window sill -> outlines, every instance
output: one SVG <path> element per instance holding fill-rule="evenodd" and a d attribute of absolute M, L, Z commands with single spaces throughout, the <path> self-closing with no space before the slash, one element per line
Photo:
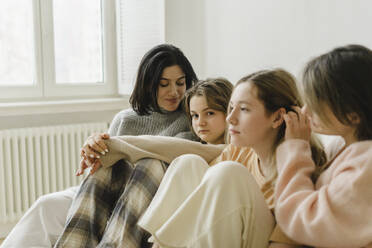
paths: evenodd
<path fill-rule="evenodd" d="M 52 114 L 63 113 L 88 112 L 89 111 L 101 111 L 119 109 L 124 109 L 129 107 L 129 96 L 122 96 L 124 97 L 110 98 L 84 99 L 82 100 L 67 100 L 49 101 L 27 102 L 0 103 L 0 116 L 17 116 L 30 115 L 47 114 L 54 113 Z"/>

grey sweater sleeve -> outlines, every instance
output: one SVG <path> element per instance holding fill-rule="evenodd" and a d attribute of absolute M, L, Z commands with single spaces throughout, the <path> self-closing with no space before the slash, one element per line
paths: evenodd
<path fill-rule="evenodd" d="M 183 112 L 179 111 L 164 113 L 153 112 L 148 115 L 138 115 L 134 110 L 130 109 L 125 109 L 127 110 L 120 111 L 114 118 L 110 126 L 109 131 L 110 136 L 133 135 L 155 135 L 177 137 L 191 140 L 195 140 L 195 138 L 191 132 L 188 125 L 188 121 L 186 116 Z"/>
<path fill-rule="evenodd" d="M 129 117 L 131 112 L 132 112 L 131 109 L 125 109 L 116 114 L 113 119 L 110 125 L 108 132 L 110 136 L 115 136 L 124 135 L 122 125 L 123 127 L 123 123 L 128 115 Z"/>

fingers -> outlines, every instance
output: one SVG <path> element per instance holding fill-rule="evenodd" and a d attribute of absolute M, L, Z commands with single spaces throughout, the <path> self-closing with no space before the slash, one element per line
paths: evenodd
<path fill-rule="evenodd" d="M 100 161 L 98 160 L 96 160 L 91 169 L 89 174 L 91 175 L 93 174 L 102 166 Z"/>
<path fill-rule="evenodd" d="M 106 136 L 104 136 L 104 133 L 103 135 L 95 136 L 94 138 L 95 144 L 93 144 L 94 146 L 92 148 L 99 152 L 103 155 L 107 152 L 108 152 L 108 149 L 104 141 L 104 140 Z"/>
<path fill-rule="evenodd" d="M 101 145 L 103 141 L 103 139 L 99 136 L 95 136 L 88 138 L 88 139 L 86 143 L 89 148 L 96 153 L 103 154 L 101 155 L 105 154 L 105 150 Z"/>
<path fill-rule="evenodd" d="M 92 135 L 89 137 L 88 138 L 84 145 L 84 149 L 86 153 L 89 157 L 95 157 L 99 158 L 100 155 L 104 155 L 107 151 L 108 153 L 108 148 L 105 143 L 104 140 L 109 138 L 110 136 L 106 133 L 102 133 L 104 134 L 96 134 Z"/>
<path fill-rule="evenodd" d="M 308 117 L 305 114 L 300 107 L 296 106 L 292 106 L 292 110 L 287 113 L 291 118 L 292 122 L 292 123 L 300 125 L 300 126 L 307 125 L 308 121 Z"/>
<path fill-rule="evenodd" d="M 88 168 L 88 167 L 85 162 L 83 157 L 80 162 L 80 166 L 77 172 L 76 171 L 76 176 L 79 176 L 83 174 L 85 169 Z"/>
<path fill-rule="evenodd" d="M 289 111 L 284 115 L 283 116 L 284 119 L 286 124 L 285 139 L 301 139 L 308 140 L 310 139 L 311 131 L 308 118 L 305 114 L 301 112 L 301 108 L 297 106 L 293 106 L 291 111 Z"/>
<path fill-rule="evenodd" d="M 89 166 L 91 169 L 89 175 L 90 173 L 90 175 L 95 173 L 102 165 L 100 161 L 97 159 L 96 159 L 93 161 L 92 161 L 88 158 L 82 158 L 80 162 L 80 166 L 77 172 L 76 171 L 76 176 L 80 176 L 80 175 L 84 174 L 85 168 L 86 170 Z"/>
<path fill-rule="evenodd" d="M 87 145 L 82 148 L 81 149 L 85 155 L 86 158 L 94 159 L 96 158 L 100 158 L 101 154 L 96 152 L 96 151 L 92 149 L 89 145 Z"/>
<path fill-rule="evenodd" d="M 88 167 L 92 167 L 94 162 L 95 162 L 96 159 L 99 159 L 97 158 L 95 158 L 87 155 L 85 152 L 85 151 L 82 147 L 81 152 L 82 150 L 81 155 L 81 157 L 85 163 Z"/>
<path fill-rule="evenodd" d="M 105 139 L 109 139 L 110 137 L 111 136 L 107 133 L 103 133 L 99 135 L 101 135 L 101 138 Z"/>
<path fill-rule="evenodd" d="M 89 167 L 91 167 L 90 174 L 94 173 L 101 167 L 101 163 L 98 159 L 100 158 L 100 154 L 104 155 L 109 150 L 104 142 L 105 139 L 109 139 L 110 138 L 109 134 L 105 133 L 101 133 L 103 134 L 93 134 L 89 137 L 80 151 L 81 160 L 80 162 L 80 166 L 77 172 L 76 173 L 77 177 L 83 174 L 85 169 Z"/>
<path fill-rule="evenodd" d="M 292 107 L 293 109 L 296 113 L 298 117 L 298 119 L 300 123 L 300 125 L 307 125 L 308 121 L 308 118 L 304 111 L 299 107 L 297 106 Z"/>

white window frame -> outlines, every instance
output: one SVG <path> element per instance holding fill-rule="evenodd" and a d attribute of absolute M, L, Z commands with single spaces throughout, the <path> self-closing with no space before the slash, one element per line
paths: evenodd
<path fill-rule="evenodd" d="M 53 0 L 33 0 L 33 6 L 34 42 L 34 58 L 35 84 L 30 86 L 0 86 L 0 99 L 8 101 L 20 101 L 38 99 L 75 98 L 105 96 L 112 96 L 117 95 L 117 73 L 116 40 L 115 9 L 115 0 L 102 0 L 103 37 L 102 41 L 103 57 L 103 82 L 99 83 L 63 84 L 60 83 L 56 84 L 54 51 L 53 22 Z"/>

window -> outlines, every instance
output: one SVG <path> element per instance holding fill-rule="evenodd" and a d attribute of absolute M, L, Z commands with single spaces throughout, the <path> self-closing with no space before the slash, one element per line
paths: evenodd
<path fill-rule="evenodd" d="M 115 6 L 115 0 L 2 0 L 0 11 L 0 99 L 11 99 L 24 100 L 29 98 L 74 97 L 113 95 L 117 93 L 116 79 Z"/>

